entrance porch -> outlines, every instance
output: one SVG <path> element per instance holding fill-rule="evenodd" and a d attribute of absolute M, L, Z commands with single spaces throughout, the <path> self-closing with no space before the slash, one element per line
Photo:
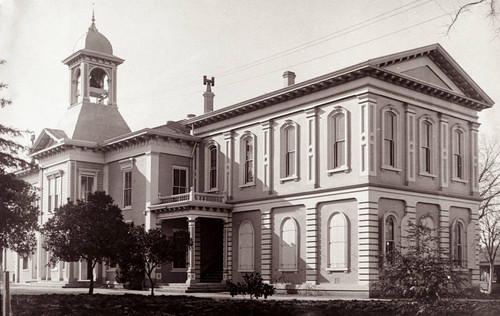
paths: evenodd
<path fill-rule="evenodd" d="M 230 256 L 231 242 L 231 231 L 230 212 L 233 206 L 225 203 L 224 195 L 197 193 L 192 191 L 185 194 L 163 197 L 159 197 L 161 202 L 149 207 L 148 214 L 151 225 L 161 228 L 164 234 L 171 235 L 178 230 L 184 230 L 188 231 L 192 240 L 192 245 L 186 253 L 182 250 L 176 254 L 173 262 L 162 266 L 156 272 L 156 277 L 159 284 L 168 285 L 178 285 L 183 282 L 186 286 L 186 292 L 199 291 L 212 291 L 216 289 L 224 290 L 225 281 L 231 278 L 231 260 Z"/>

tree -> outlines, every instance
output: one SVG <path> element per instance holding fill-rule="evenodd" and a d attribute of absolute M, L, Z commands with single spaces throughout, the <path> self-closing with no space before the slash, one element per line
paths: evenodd
<path fill-rule="evenodd" d="M 494 271 L 494 263 L 500 244 L 500 215 L 496 212 L 492 212 L 484 216 L 480 221 L 480 241 L 483 246 L 483 253 L 489 265 L 489 272 L 488 289 L 491 295 L 492 291 L 492 283 Z"/>
<path fill-rule="evenodd" d="M 26 133 L 15 128 L 5 126 L 0 123 L 0 276 L 1 274 L 3 249 L 7 248 L 22 254 L 27 254 L 34 250 L 36 243 L 35 236 L 35 232 L 38 227 L 38 208 L 34 205 L 37 198 L 33 187 L 28 183 L 23 180 L 16 177 L 10 170 L 31 167 L 30 164 L 18 156 L 27 148 L 15 141 L 16 138 L 21 136 Z M 8 100 L 0 96 L 0 109 L 12 103 Z M 0 82 L 0 91 L 8 87 L 7 84 Z M 0 65 L 5 63 L 5 60 L 0 60 Z"/>
<path fill-rule="evenodd" d="M 93 294 L 93 270 L 97 263 L 109 263 L 117 258 L 118 253 L 122 240 L 127 232 L 127 226 L 124 222 L 121 210 L 117 205 L 113 204 L 113 199 L 103 192 L 97 192 L 88 195 L 86 202 L 79 200 L 75 203 L 71 201 L 54 210 L 54 214 L 45 224 L 42 229 L 45 240 L 44 248 L 51 253 L 50 262 L 53 264 L 59 261 L 75 262 L 82 260 L 86 261 L 90 275 L 89 294 Z"/>
<path fill-rule="evenodd" d="M 123 266 L 123 271 L 131 271 L 130 275 L 136 275 L 135 271 L 141 271 L 142 268 L 148 277 L 151 289 L 151 296 L 154 296 L 154 289 L 155 283 L 152 274 L 158 265 L 173 262 L 176 252 L 184 253 L 191 244 L 189 233 L 186 231 L 175 231 L 172 236 L 168 237 L 162 233 L 161 229 L 150 229 L 147 233 L 143 226 L 133 226 L 129 228 L 129 234 L 128 243 L 122 245 L 131 251 L 128 256 L 120 256 L 118 263 L 121 271 Z M 123 276 L 124 272 L 121 272 Z M 124 281 L 126 278 L 122 278 Z"/>
<path fill-rule="evenodd" d="M 464 4 L 460 4 L 454 15 L 452 16 L 452 20 L 447 29 L 447 35 L 451 31 L 452 27 L 456 24 L 459 18 L 474 8 L 478 8 L 481 7 L 486 8 L 486 17 L 490 19 L 495 30 L 495 33 L 498 34 L 500 30 L 496 25 L 496 17 L 498 16 L 497 1 L 495 0 L 477 0 L 473 1 L 470 1 Z"/>
<path fill-rule="evenodd" d="M 229 280 L 226 281 L 226 284 L 232 297 L 236 295 L 242 295 L 245 299 L 245 295 L 249 295 L 249 299 L 252 300 L 253 298 L 257 299 L 263 296 L 266 300 L 268 296 L 272 296 L 275 292 L 274 286 L 264 283 L 262 276 L 258 273 L 245 273 L 243 276 L 243 282 L 239 282 L 235 283 Z"/>
<path fill-rule="evenodd" d="M 494 210 L 499 205 L 498 198 L 500 195 L 500 148 L 498 142 L 495 138 L 482 138 L 481 140 L 479 152 L 479 173 L 478 177 L 481 200 L 479 211 L 479 219 L 481 219 Z"/>
<path fill-rule="evenodd" d="M 464 278 L 458 271 L 454 269 L 448 255 L 439 251 L 436 229 L 432 229 L 422 224 L 418 224 L 410 223 L 406 238 L 409 246 L 394 250 L 383 258 L 383 262 L 379 274 L 379 279 L 375 286 L 384 296 L 392 296 L 413 299 L 425 304 L 451 296 L 463 288 Z"/>

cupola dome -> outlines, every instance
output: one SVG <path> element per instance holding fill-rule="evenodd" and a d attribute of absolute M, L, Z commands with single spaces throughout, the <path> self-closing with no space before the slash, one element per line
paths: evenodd
<path fill-rule="evenodd" d="M 74 48 L 74 51 L 82 50 L 83 49 L 106 54 L 112 55 L 113 51 L 112 46 L 110 42 L 103 34 L 99 33 L 95 25 L 95 19 L 93 14 L 92 21 L 91 25 L 88 30 L 85 37 L 85 41 L 83 43 L 83 37 L 77 42 Z"/>

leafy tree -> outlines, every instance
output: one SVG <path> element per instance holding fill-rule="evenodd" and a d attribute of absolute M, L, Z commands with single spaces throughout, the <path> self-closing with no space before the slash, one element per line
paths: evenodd
<path fill-rule="evenodd" d="M 0 124 L 0 273 L 1 275 L 3 249 L 7 248 L 20 253 L 27 254 L 35 249 L 36 241 L 34 232 L 38 227 L 37 223 L 38 215 L 38 208 L 34 205 L 37 198 L 31 185 L 23 180 L 16 177 L 10 170 L 30 167 L 30 164 L 18 156 L 27 148 L 14 140 L 26 133 L 17 129 Z M 11 100 L 6 99 L 0 96 L 0 109 L 11 103 Z M 0 82 L 0 91 L 8 87 L 7 84 Z M 5 60 L 0 60 L 0 65 L 5 63 Z"/>
<path fill-rule="evenodd" d="M 131 226 L 129 229 L 129 235 L 128 242 L 124 243 L 123 245 L 127 251 L 121 252 L 129 255 L 122 255 L 119 259 L 118 263 L 122 274 L 118 277 L 122 280 L 132 281 L 135 276 L 141 271 L 145 271 L 150 283 L 151 291 L 151 296 L 154 296 L 154 287 L 155 283 L 152 274 L 158 265 L 173 262 L 176 251 L 180 249 L 187 249 L 191 244 L 189 233 L 186 231 L 178 231 L 169 237 L 163 234 L 161 230 L 157 228 L 146 231 L 143 226 Z"/>
<path fill-rule="evenodd" d="M 233 298 L 236 295 L 241 295 L 244 297 L 248 294 L 251 301 L 253 298 L 257 299 L 263 296 L 266 300 L 268 296 L 272 296 L 275 292 L 274 286 L 264 283 L 262 277 L 259 273 L 245 273 L 243 276 L 243 282 L 234 283 L 230 280 L 226 281 L 230 294 Z"/>
<path fill-rule="evenodd" d="M 431 302 L 452 296 L 460 291 L 464 285 L 464 277 L 458 270 L 454 269 L 448 254 L 439 251 L 438 244 L 437 234 L 437 229 L 432 229 L 421 224 L 410 223 L 408 231 L 407 241 L 410 246 L 400 249 L 395 249 L 391 253 L 386 255 L 380 268 L 379 279 L 375 286 L 383 296 L 409 298 L 425 303 Z"/>
<path fill-rule="evenodd" d="M 117 205 L 113 204 L 113 199 L 103 192 L 97 192 L 88 195 L 87 201 L 79 200 L 75 203 L 70 201 L 66 204 L 54 210 L 54 214 L 45 224 L 42 229 L 45 239 L 44 248 L 51 253 L 50 263 L 55 263 L 59 261 L 73 262 L 83 260 L 87 262 L 90 274 L 89 294 L 93 294 L 93 270 L 97 263 L 108 263 L 116 259 L 120 245 L 127 232 L 127 226 L 124 222 L 121 210 Z"/>

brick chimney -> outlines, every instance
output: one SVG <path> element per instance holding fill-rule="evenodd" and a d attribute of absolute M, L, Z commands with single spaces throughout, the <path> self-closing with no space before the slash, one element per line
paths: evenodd
<path fill-rule="evenodd" d="M 215 86 L 215 80 L 213 76 L 211 79 L 206 78 L 208 77 L 204 75 L 203 84 L 207 86 L 207 90 L 203 93 L 204 101 L 204 113 L 207 113 L 213 111 L 213 100 L 215 95 L 211 90 L 211 86 Z"/>
<path fill-rule="evenodd" d="M 295 80 L 296 76 L 294 72 L 288 71 L 287 71 L 283 73 L 284 83 L 284 87 L 287 87 L 291 85 L 295 84 Z"/>

